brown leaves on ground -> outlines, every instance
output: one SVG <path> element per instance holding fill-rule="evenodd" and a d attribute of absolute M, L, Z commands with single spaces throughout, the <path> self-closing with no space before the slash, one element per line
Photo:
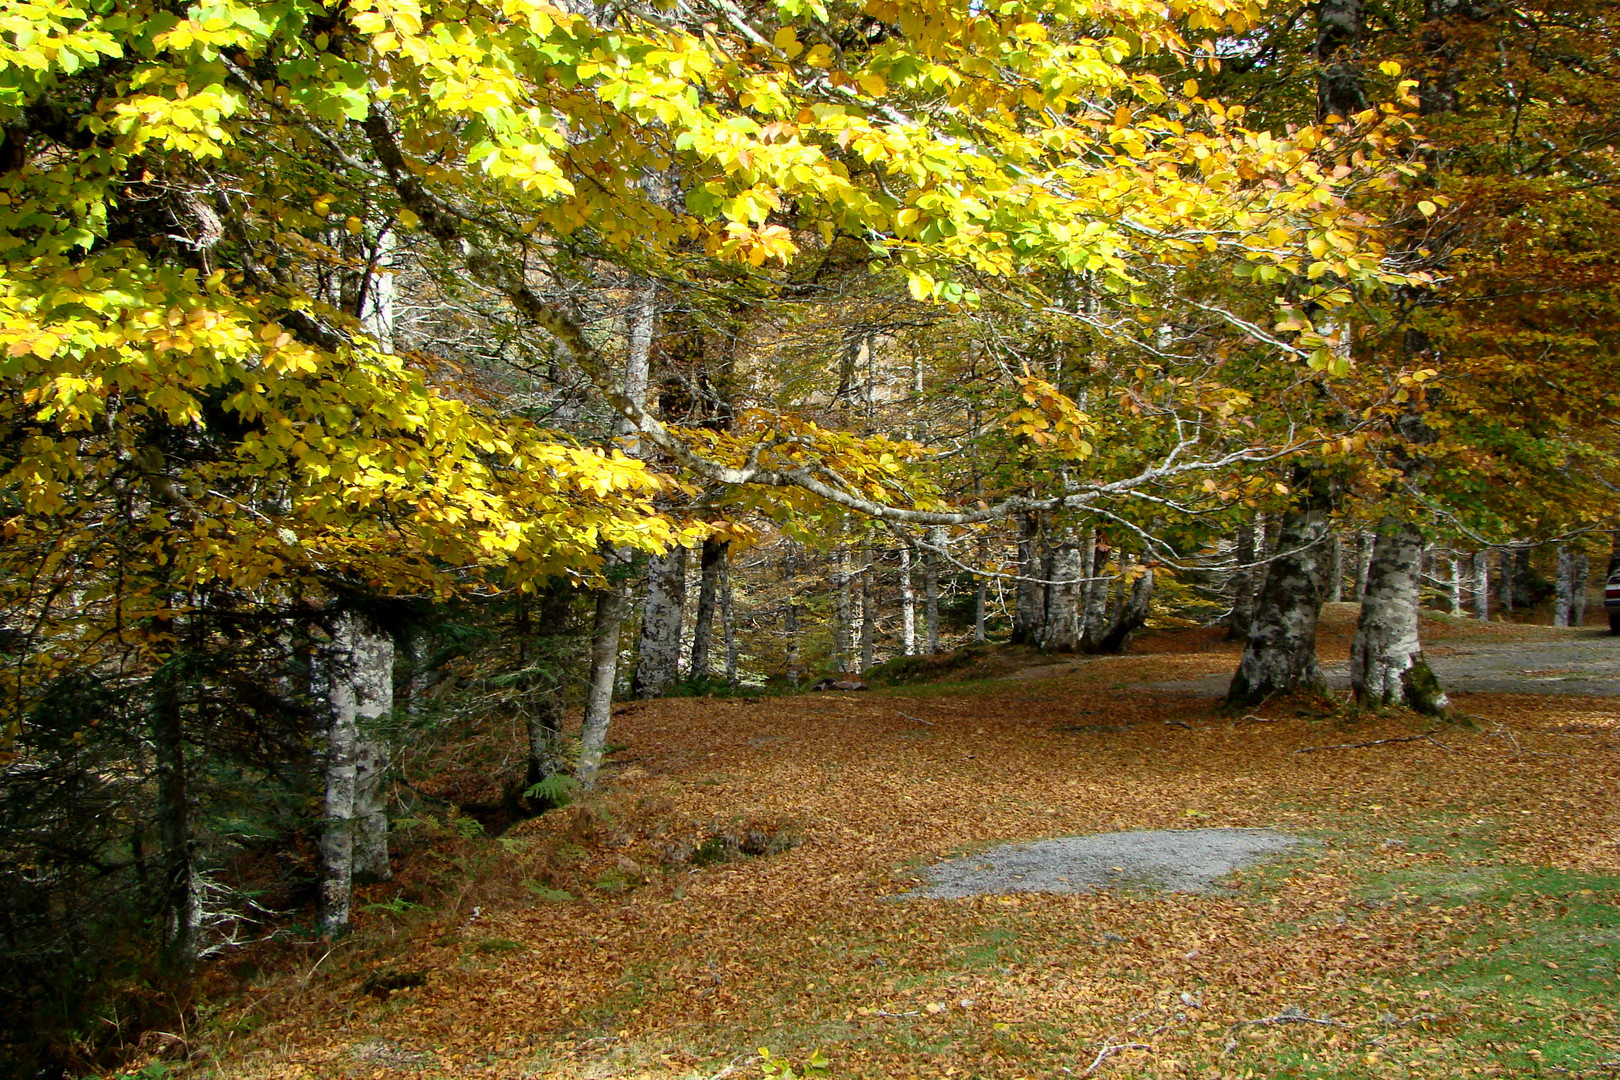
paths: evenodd
<path fill-rule="evenodd" d="M 1089 661 L 1038 682 L 997 681 L 948 694 L 817 695 L 755 701 L 676 699 L 627 708 L 615 721 L 614 740 L 625 743 L 600 798 L 509 832 L 452 913 L 389 935 L 386 915 L 369 916 L 360 940 L 229 1049 L 230 1075 L 708 1076 L 737 1061 L 737 1075 L 760 1076 L 755 1047 L 800 1061 L 821 1046 L 839 1076 L 1178 1076 L 1311 1075 L 1312 1061 L 1331 1065 L 1328 1075 L 1503 1075 L 1506 1057 L 1461 1038 L 1476 1012 L 1500 1007 L 1489 994 L 1437 1004 L 1403 981 L 1496 948 L 1537 905 L 1507 917 L 1482 904 L 1437 904 L 1397 888 L 1372 901 L 1360 886 L 1370 873 L 1401 874 L 1459 857 L 1444 845 L 1488 834 L 1497 861 L 1614 872 L 1620 725 L 1611 700 L 1480 696 L 1458 703 L 1484 720 L 1422 740 L 1365 749 L 1297 754 L 1304 747 L 1408 735 L 1421 729 L 1400 714 L 1350 723 L 1309 703 L 1274 702 L 1251 720 L 1222 716 L 1206 701 L 1132 691 L 1130 683 L 1219 670 L 1232 659 L 1215 651 Z M 1128 829 L 1266 825 L 1319 838 L 1309 849 L 1239 875 L 1226 895 L 1105 893 L 894 902 L 928 863 L 946 855 L 1021 839 Z M 362 989 L 392 968 L 424 972 L 423 984 L 379 997 Z M 1597 1001 L 1567 1024 L 1600 1033 L 1615 1027 L 1607 1002 Z M 783 837 L 750 858 L 714 838 Z M 1256 1072 L 1262 1061 L 1287 1059 L 1287 1069 Z M 1408 844 L 1414 834 L 1440 836 L 1441 845 Z"/>

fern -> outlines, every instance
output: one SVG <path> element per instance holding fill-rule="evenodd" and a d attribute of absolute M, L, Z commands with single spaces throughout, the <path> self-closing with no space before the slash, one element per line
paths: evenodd
<path fill-rule="evenodd" d="M 557 807 L 565 806 L 572 802 L 578 790 L 578 781 L 568 774 L 556 773 L 548 776 L 526 789 L 523 793 L 524 797 L 544 802 Z"/>

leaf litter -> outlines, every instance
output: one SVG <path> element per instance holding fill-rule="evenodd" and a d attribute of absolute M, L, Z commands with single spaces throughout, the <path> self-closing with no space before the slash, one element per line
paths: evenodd
<path fill-rule="evenodd" d="M 1614 1005 L 1620 862 L 1620 735 L 1611 703 L 1598 698 L 1467 695 L 1458 703 L 1475 724 L 1400 743 L 1430 726 L 1402 713 L 1352 720 L 1319 701 L 1278 701 L 1246 719 L 1219 714 L 1206 699 L 1132 691 L 1130 683 L 1231 663 L 1192 631 L 1190 655 L 1153 641 L 1153 652 L 1074 665 L 1028 692 L 1008 682 L 746 701 L 677 698 L 624 709 L 614 729 L 636 760 L 611 770 L 602 796 L 516 827 L 473 861 L 456 902 L 409 923 L 368 914 L 355 943 L 314 972 L 221 1008 L 220 1029 L 251 1006 L 272 1016 L 221 1049 L 222 1076 L 714 1077 L 771 1075 L 820 1051 L 834 1075 L 879 1077 L 1190 1076 L 1611 1076 L 1620 1051 Z M 1136 829 L 1269 829 L 1317 840 L 1223 879 L 1216 893 L 1165 893 L 1132 886 L 1075 894 L 1037 893 L 888 902 L 926 882 L 928 866 L 1006 844 Z M 380 998 L 362 991 L 376 971 L 406 965 L 422 979 Z M 1297 750 L 1339 743 L 1368 745 L 1301 755 Z M 354 1046 L 389 1046 L 390 1054 L 355 1055 Z"/>

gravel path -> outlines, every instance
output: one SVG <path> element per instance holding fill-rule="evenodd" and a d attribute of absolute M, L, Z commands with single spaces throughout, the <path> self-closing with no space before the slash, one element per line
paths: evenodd
<path fill-rule="evenodd" d="M 1059 838 L 1003 846 L 981 853 L 939 863 L 929 868 L 930 885 L 905 894 L 901 898 L 955 899 L 976 895 L 1024 892 L 1079 893 L 1119 885 L 1146 886 L 1174 892 L 1205 892 L 1215 888 L 1217 879 L 1301 842 L 1288 834 L 1258 829 L 1217 828 L 1177 830 L 1144 830 Z"/>
<path fill-rule="evenodd" d="M 1449 693 L 1506 693 L 1539 695 L 1620 696 L 1620 638 L 1591 627 L 1559 633 L 1556 639 L 1495 642 L 1443 639 L 1428 647 L 1425 656 Z M 1139 684 L 1142 688 L 1172 692 L 1216 696 L 1225 693 L 1231 679 L 1230 671 L 1197 678 Z M 1349 689 L 1348 662 L 1324 663 L 1323 669 L 1332 688 Z"/>

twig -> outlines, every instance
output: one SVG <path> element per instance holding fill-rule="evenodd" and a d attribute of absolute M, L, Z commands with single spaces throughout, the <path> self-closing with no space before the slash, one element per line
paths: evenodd
<path fill-rule="evenodd" d="M 758 1059 L 758 1055 L 752 1054 L 746 1054 L 739 1056 L 724 1068 L 712 1076 L 707 1080 L 723 1080 L 741 1066 Z"/>
<path fill-rule="evenodd" d="M 1183 728 L 1189 730 L 1193 730 L 1191 725 L 1179 720 L 1167 720 L 1163 722 L 1165 726 L 1174 726 Z"/>
<path fill-rule="evenodd" d="M 1300 754 L 1328 750 L 1363 748 L 1389 744 L 1411 742 L 1430 738 L 1434 732 L 1440 730 L 1436 728 L 1418 735 L 1402 737 L 1396 737 L 1356 743 L 1327 745 L 1302 748 L 1294 752 Z"/>
<path fill-rule="evenodd" d="M 1428 740 L 1449 753 L 1457 754 L 1462 753 L 1430 737 Z M 1462 756 L 1469 756 L 1465 754 Z"/>
<path fill-rule="evenodd" d="M 1253 714 L 1249 714 L 1240 718 L 1241 720 L 1262 723 L 1271 723 L 1282 722 L 1280 718 L 1266 718 Z"/>
<path fill-rule="evenodd" d="M 1097 1069 L 1108 1056 L 1120 1051 L 1130 1049 L 1152 1049 L 1149 1044 L 1137 1043 L 1113 1044 L 1106 1039 L 1104 1045 L 1091 1065 L 1079 1075 L 1084 1076 L 1090 1076 Z"/>
<path fill-rule="evenodd" d="M 1234 1027 L 1246 1024 L 1261 1025 L 1261 1026 L 1285 1023 L 1308 1023 L 1326 1026 L 1343 1026 L 1337 1021 L 1328 1017 L 1318 1018 L 1312 1017 L 1293 1006 L 1274 1016 L 1256 1019 L 1239 1021 Z"/>
<path fill-rule="evenodd" d="M 890 1012 L 881 1010 L 874 1010 L 873 1015 L 890 1018 L 902 1018 L 920 1015 L 920 1010 L 897 1013 Z"/>
<path fill-rule="evenodd" d="M 918 717 L 912 716 L 903 712 L 896 713 L 903 718 L 930 726 L 935 726 L 935 722 Z"/>

